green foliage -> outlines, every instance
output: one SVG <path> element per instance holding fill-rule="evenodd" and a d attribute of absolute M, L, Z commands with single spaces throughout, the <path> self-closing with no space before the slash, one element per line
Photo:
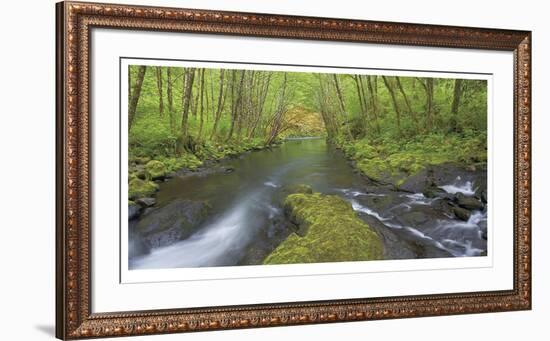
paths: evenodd
<path fill-rule="evenodd" d="M 277 143 L 284 137 L 323 136 L 342 148 L 347 156 L 356 161 L 357 167 L 366 175 L 378 181 L 389 181 L 397 184 L 407 177 L 420 171 L 428 165 L 449 162 L 471 164 L 487 162 L 487 82 L 483 80 L 457 80 L 440 78 L 396 77 L 367 76 L 339 75 L 297 72 L 245 71 L 243 78 L 244 98 L 238 96 L 242 70 L 224 70 L 223 87 L 220 83 L 222 69 L 195 69 L 196 80 L 191 88 L 190 107 L 185 126 L 182 121 L 184 108 L 184 68 L 147 66 L 141 92 L 129 135 L 129 164 L 145 164 L 151 160 L 162 161 L 166 174 L 184 168 L 195 170 L 206 160 L 217 160 L 238 155 L 244 152 L 266 148 L 266 142 Z M 282 85 L 286 85 L 284 119 L 279 122 L 275 116 L 280 103 Z M 270 77 L 263 106 L 258 105 L 263 89 L 260 84 Z M 136 177 L 144 178 L 141 170 L 130 167 L 130 172 Z M 130 66 L 130 77 L 137 77 L 137 66 Z M 161 74 L 162 95 L 158 92 L 158 70 Z M 453 105 L 457 88 L 460 94 L 455 111 Z M 172 94 L 172 106 L 168 102 L 168 86 Z M 257 116 L 253 111 L 262 108 Z M 198 80 L 199 75 L 204 75 L 203 81 Z M 275 130 L 276 139 L 270 138 Z M 168 82 L 168 70 L 172 76 Z M 222 105 L 218 108 L 220 97 Z"/>
<path fill-rule="evenodd" d="M 291 220 L 298 224 L 299 230 L 303 231 L 300 235 L 293 233 L 284 241 L 264 260 L 264 264 L 284 264 L 375 260 L 383 258 L 383 247 L 379 237 L 367 224 L 357 217 L 350 204 L 337 196 L 324 195 L 317 193 L 310 194 L 304 193 L 290 194 L 285 201 L 285 211 L 291 216 Z"/>

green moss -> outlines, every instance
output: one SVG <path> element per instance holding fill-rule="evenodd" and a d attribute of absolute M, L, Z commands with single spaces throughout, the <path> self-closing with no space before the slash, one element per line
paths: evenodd
<path fill-rule="evenodd" d="M 428 166 L 449 163 L 461 164 L 467 166 L 487 163 L 487 145 L 486 134 L 479 133 L 474 135 L 440 134 L 433 134 L 420 136 L 401 142 L 394 139 L 381 139 L 374 141 L 364 139 L 351 142 L 341 138 L 335 140 L 348 158 L 356 161 L 357 168 L 366 176 L 376 181 L 391 183 L 399 187 L 409 177 L 418 173 Z"/>
<path fill-rule="evenodd" d="M 161 179 L 165 177 L 167 172 L 166 167 L 162 162 L 155 160 L 151 160 L 145 165 L 145 169 L 146 175 L 148 179 Z"/>
<path fill-rule="evenodd" d="M 361 261 L 383 259 L 383 247 L 379 237 L 367 224 L 357 217 L 350 204 L 337 196 L 324 195 L 317 193 L 311 194 L 299 193 L 290 195 L 285 199 L 285 212 L 299 228 L 299 234 L 293 233 L 282 243 L 264 260 L 264 264 L 281 264 L 327 262 L 352 261 Z"/>
<path fill-rule="evenodd" d="M 154 194 L 158 190 L 159 186 L 152 181 L 142 180 L 138 178 L 134 178 L 129 181 L 128 196 L 130 200 L 133 200 L 144 197 L 148 197 Z"/>
<path fill-rule="evenodd" d="M 202 166 L 202 162 L 194 154 L 186 153 L 179 157 L 175 158 L 165 158 L 161 159 L 165 166 L 168 173 L 177 171 L 183 169 L 195 170 Z"/>
<path fill-rule="evenodd" d="M 302 184 L 295 184 L 293 185 L 285 186 L 284 191 L 289 194 L 299 193 L 312 194 L 313 192 L 312 188 L 308 185 Z"/>

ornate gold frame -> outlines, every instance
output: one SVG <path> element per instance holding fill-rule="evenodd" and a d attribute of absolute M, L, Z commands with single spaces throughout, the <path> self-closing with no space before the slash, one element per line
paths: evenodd
<path fill-rule="evenodd" d="M 57 3 L 57 176 L 57 244 L 56 250 L 57 270 L 56 337 L 64 339 L 116 336 L 317 323 L 520 310 L 531 309 L 531 32 L 458 27 L 258 14 L 73 2 Z M 435 295 L 274 304 L 150 311 L 118 312 L 103 314 L 91 314 L 90 259 L 90 182 L 89 85 L 90 33 L 93 26 L 118 29 L 204 33 L 353 42 L 481 49 L 513 51 L 514 57 L 514 289 L 507 291 L 477 292 Z"/>

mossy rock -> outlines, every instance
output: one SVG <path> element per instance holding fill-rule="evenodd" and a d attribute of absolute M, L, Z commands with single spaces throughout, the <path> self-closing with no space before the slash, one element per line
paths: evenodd
<path fill-rule="evenodd" d="M 137 156 L 132 158 L 131 157 L 131 162 L 138 164 L 144 165 L 151 161 L 151 158 L 146 156 L 140 156 L 142 157 Z"/>
<path fill-rule="evenodd" d="M 324 195 L 317 193 L 310 194 L 304 193 L 296 193 L 288 196 L 285 201 L 285 211 L 293 223 L 297 224 L 301 235 L 293 233 L 284 241 L 264 260 L 264 264 L 285 264 L 374 260 L 383 259 L 383 247 L 380 238 L 367 224 L 357 217 L 350 204 L 338 196 Z"/>
<path fill-rule="evenodd" d="M 159 179 L 163 179 L 166 176 L 167 172 L 166 166 L 160 161 L 154 160 L 150 160 L 145 166 L 145 171 L 148 179 L 155 180 Z"/>
<path fill-rule="evenodd" d="M 129 199 L 132 200 L 145 197 L 149 197 L 155 193 L 159 189 L 158 185 L 151 181 L 143 180 L 138 178 L 134 178 L 129 181 L 128 194 Z"/>
<path fill-rule="evenodd" d="M 313 193 L 311 186 L 303 184 L 292 184 L 294 185 L 289 185 L 284 188 L 285 193 L 292 194 L 298 193 L 311 194 Z"/>

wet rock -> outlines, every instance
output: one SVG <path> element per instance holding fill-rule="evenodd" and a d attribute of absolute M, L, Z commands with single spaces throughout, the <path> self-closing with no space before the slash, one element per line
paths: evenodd
<path fill-rule="evenodd" d="M 455 200 L 460 207 L 470 210 L 482 210 L 484 207 L 483 203 L 474 197 L 472 196 L 467 196 L 461 193 L 457 193 L 455 196 Z"/>
<path fill-rule="evenodd" d="M 150 253 L 150 248 L 141 238 L 137 238 L 133 236 L 129 238 L 128 247 L 128 255 L 130 259 L 134 258 L 138 256 L 142 256 Z"/>
<path fill-rule="evenodd" d="M 131 220 L 132 220 L 136 218 L 140 215 L 141 207 L 141 206 L 132 201 L 129 201 L 128 204 L 128 219 Z"/>
<path fill-rule="evenodd" d="M 488 201 L 487 196 L 486 190 L 481 188 L 476 191 L 476 197 L 480 199 L 483 202 L 481 203 L 487 204 Z"/>
<path fill-rule="evenodd" d="M 470 211 L 461 207 L 454 206 L 453 208 L 452 206 L 452 210 L 455 216 L 459 219 L 464 221 L 468 221 L 471 215 Z"/>
<path fill-rule="evenodd" d="M 232 173 L 236 170 L 235 169 L 234 167 L 225 167 L 223 170 L 223 172 L 227 174 Z"/>
<path fill-rule="evenodd" d="M 174 201 L 163 207 L 157 209 L 151 212 L 138 222 L 135 228 L 136 232 L 140 235 L 143 241 L 147 243 L 150 247 L 156 247 L 165 246 L 186 238 L 190 236 L 207 217 L 210 206 L 205 202 L 200 202 L 180 199 Z"/>
<path fill-rule="evenodd" d="M 386 195 L 382 196 L 369 196 L 365 198 L 361 198 L 360 202 L 375 211 L 380 212 L 384 212 L 389 209 L 393 207 L 397 204 L 393 199 L 398 199 L 390 195 Z"/>
<path fill-rule="evenodd" d="M 399 220 L 405 223 L 404 225 L 408 226 L 412 226 L 416 227 L 420 225 L 424 224 L 430 221 L 430 216 L 424 212 L 418 211 L 413 211 L 402 214 L 399 218 Z"/>
<path fill-rule="evenodd" d="M 153 207 L 146 207 L 148 208 L 144 208 L 141 214 L 143 216 L 145 216 L 154 211 L 155 211 L 155 208 Z"/>
<path fill-rule="evenodd" d="M 313 192 L 312 188 L 308 185 L 302 184 L 294 184 L 292 185 L 284 186 L 283 191 L 287 194 L 302 193 L 309 194 L 313 193 Z"/>
<path fill-rule="evenodd" d="M 482 220 L 478 225 L 480 229 L 481 235 L 481 237 L 485 240 L 487 240 L 488 233 L 487 228 L 487 220 Z"/>
<path fill-rule="evenodd" d="M 425 197 L 428 198 L 444 197 L 448 197 L 448 193 L 446 192 L 442 189 L 438 187 L 434 186 L 430 186 L 430 187 L 425 188 L 423 192 L 422 192 Z"/>
<path fill-rule="evenodd" d="M 421 193 L 427 188 L 434 186 L 433 182 L 431 179 L 431 170 L 425 169 L 417 173 L 404 179 L 398 187 L 401 190 L 413 193 Z"/>
<path fill-rule="evenodd" d="M 148 207 L 152 206 L 156 204 L 156 199 L 149 197 L 144 197 L 146 198 L 141 198 L 136 200 L 136 203 L 143 207 Z"/>

